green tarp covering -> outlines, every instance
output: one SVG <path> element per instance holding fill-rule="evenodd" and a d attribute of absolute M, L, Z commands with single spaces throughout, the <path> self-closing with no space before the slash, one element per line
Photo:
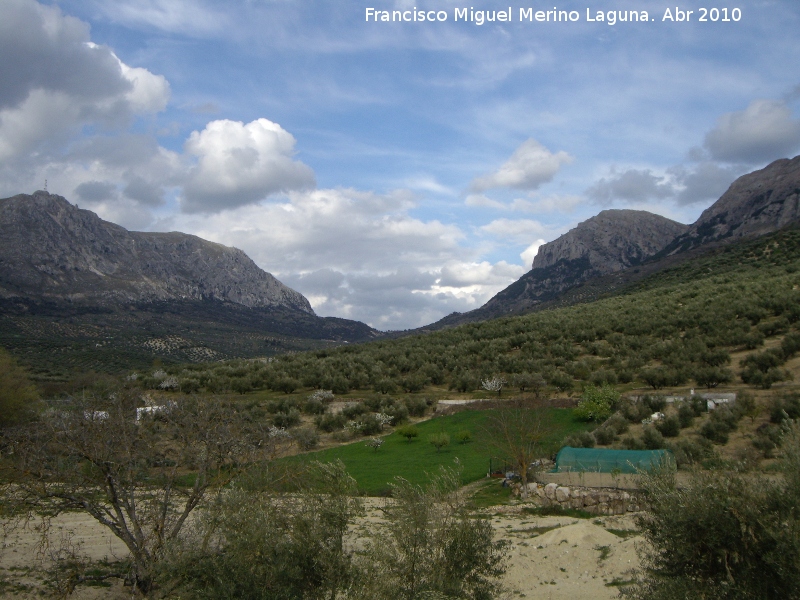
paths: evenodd
<path fill-rule="evenodd" d="M 664 463 L 673 467 L 675 463 L 672 453 L 668 450 L 663 449 L 655 450 L 625 450 L 563 447 L 557 455 L 554 472 L 564 472 L 635 473 L 641 470 L 648 471 Z"/>

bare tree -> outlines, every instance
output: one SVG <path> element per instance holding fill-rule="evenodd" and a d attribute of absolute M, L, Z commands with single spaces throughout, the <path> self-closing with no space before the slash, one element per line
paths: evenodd
<path fill-rule="evenodd" d="M 543 441 L 548 432 L 545 409 L 539 404 L 521 401 L 516 401 L 511 404 L 491 412 L 482 430 L 482 436 L 487 444 L 496 449 L 503 459 L 508 460 L 518 473 L 522 481 L 522 496 L 527 497 L 528 491 L 527 486 L 532 463 L 544 453 Z"/>
<path fill-rule="evenodd" d="M 163 555 L 166 544 L 177 537 L 190 515 L 212 491 L 220 489 L 256 460 L 268 458 L 274 450 L 274 438 L 248 421 L 235 405 L 218 399 L 185 398 L 170 404 L 169 409 L 138 420 L 136 414 L 137 397 L 132 391 L 118 391 L 102 399 L 76 401 L 66 410 L 49 412 L 36 422 L 4 432 L 3 446 L 7 459 L 3 464 L 12 472 L 5 474 L 18 485 L 4 488 L 2 502 L 8 506 L 13 504 L 19 514 L 53 516 L 65 511 L 83 511 L 107 528 L 125 544 L 130 553 L 130 572 L 124 575 L 134 589 L 145 594 L 152 590 L 154 568 Z"/>

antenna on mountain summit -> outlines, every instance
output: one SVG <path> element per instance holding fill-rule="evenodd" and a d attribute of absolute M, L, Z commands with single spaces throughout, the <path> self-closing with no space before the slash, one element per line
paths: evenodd
<path fill-rule="evenodd" d="M 47 179 L 45 179 L 44 187 L 44 191 L 47 192 Z"/>

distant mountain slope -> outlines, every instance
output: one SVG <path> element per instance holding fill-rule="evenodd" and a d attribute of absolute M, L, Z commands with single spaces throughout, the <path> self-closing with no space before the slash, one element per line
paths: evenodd
<path fill-rule="evenodd" d="M 66 199 L 42 191 L 0 200 L 0 345 L 11 350 L 42 379 L 69 377 L 76 370 L 118 371 L 150 365 L 155 358 L 170 362 L 198 361 L 261 356 L 375 339 L 380 333 L 362 322 L 317 316 L 306 298 L 257 266 L 244 252 L 182 233 L 134 233 L 70 204 Z"/>
<path fill-rule="evenodd" d="M 0 296 L 66 299 L 105 304 L 174 300 L 221 300 L 252 307 L 286 307 L 313 314 L 313 310 L 305 297 L 262 270 L 242 251 L 181 233 L 153 233 L 133 232 L 101 219 L 95 214 L 72 205 L 62 197 L 39 191 L 32 195 L 21 194 L 0 201 Z"/>
<path fill-rule="evenodd" d="M 800 156 L 790 159 L 780 159 L 762 169 L 738 178 L 718 201 L 705 210 L 689 230 L 676 238 L 663 250 L 661 254 L 675 254 L 713 242 L 732 241 L 747 237 L 755 237 L 776 231 L 800 218 Z"/>
<path fill-rule="evenodd" d="M 514 314 L 521 314 L 546 307 L 589 301 L 665 268 L 673 266 L 719 246 L 745 238 L 753 238 L 780 230 L 800 221 L 800 156 L 790 159 L 780 159 L 762 169 L 738 178 L 723 196 L 704 212 L 694 225 L 687 226 L 644 211 L 605 210 L 539 249 L 531 270 L 479 308 L 467 313 L 454 313 L 421 330 L 434 330 Z"/>

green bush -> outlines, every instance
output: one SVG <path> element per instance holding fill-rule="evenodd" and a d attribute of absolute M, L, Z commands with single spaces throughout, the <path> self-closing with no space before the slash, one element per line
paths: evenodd
<path fill-rule="evenodd" d="M 442 431 L 441 433 L 428 434 L 428 442 L 436 448 L 437 453 L 450 444 L 450 435 Z"/>
<path fill-rule="evenodd" d="M 472 435 L 470 431 L 466 430 L 460 430 L 454 436 L 456 440 L 459 444 L 464 444 L 469 443 L 472 439 Z"/>
<path fill-rule="evenodd" d="M 351 555 L 343 541 L 348 527 L 363 510 L 355 492 L 355 483 L 347 474 L 342 463 L 324 464 L 315 463 L 303 474 L 301 487 L 289 503 L 279 494 L 266 490 L 250 491 L 238 486 L 220 496 L 220 502 L 212 505 L 202 519 L 193 524 L 193 534 L 172 545 L 158 578 L 164 588 L 172 589 L 170 596 L 214 600 L 245 598 L 256 600 L 291 600 L 298 599 L 321 600 L 340 596 L 352 585 L 355 575 Z"/>
<path fill-rule="evenodd" d="M 743 476 L 721 471 L 705 471 L 692 477 L 686 486 L 678 488 L 672 473 L 658 473 L 642 480 L 650 508 L 637 521 L 647 543 L 638 546 L 642 564 L 636 583 L 621 592 L 624 597 L 645 600 L 675 600 L 685 598 L 733 599 L 780 598 L 800 598 L 800 514 L 796 508 L 800 503 L 800 432 L 796 424 L 790 433 L 784 462 L 785 478 L 769 478 L 751 475 Z"/>
<path fill-rule="evenodd" d="M 507 541 L 495 540 L 491 525 L 486 519 L 475 519 L 468 509 L 467 498 L 460 490 L 460 474 L 452 469 L 443 469 L 427 486 L 416 486 L 399 477 L 391 487 L 392 503 L 384 508 L 386 527 L 373 529 L 358 563 L 359 576 L 347 597 L 356 600 L 488 599 L 501 597 L 502 589 L 498 579 L 504 572 Z"/>
<path fill-rule="evenodd" d="M 596 429 L 593 433 L 594 437 L 598 445 L 607 445 L 612 444 L 615 440 L 617 436 L 615 431 L 613 427 L 607 426 L 603 426 Z"/>
<path fill-rule="evenodd" d="M 300 423 L 300 412 L 294 408 L 285 413 L 280 412 L 272 415 L 272 422 L 274 426 L 287 429 L 295 426 Z"/>
<path fill-rule="evenodd" d="M 426 413 L 428 406 L 426 400 L 423 398 L 405 398 L 404 403 L 409 415 L 415 417 L 423 417 Z"/>
<path fill-rule="evenodd" d="M 576 417 L 582 420 L 589 421 L 602 422 L 609 418 L 618 403 L 620 395 L 615 389 L 605 384 L 601 387 L 597 387 L 593 385 L 586 386 L 578 405 L 573 411 Z"/>
<path fill-rule="evenodd" d="M 664 437 L 676 437 L 679 435 L 681 427 L 679 419 L 677 416 L 672 415 L 655 423 L 655 426 Z"/>
<path fill-rule="evenodd" d="M 577 448 L 593 448 L 596 444 L 596 440 L 593 434 L 587 431 L 582 431 L 566 438 L 563 443 L 563 446 L 567 446 Z"/>
<path fill-rule="evenodd" d="M 343 429 L 347 421 L 347 419 L 341 413 L 335 414 L 328 413 L 326 414 L 320 415 L 315 418 L 315 425 L 321 430 L 329 433 L 335 431 Z"/>
<path fill-rule="evenodd" d="M 649 450 L 654 450 L 664 448 L 665 444 L 663 435 L 656 429 L 650 426 L 644 426 L 641 440 L 645 448 Z"/>
<path fill-rule="evenodd" d="M 398 435 L 405 438 L 409 443 L 415 438 L 419 436 L 419 431 L 417 427 L 410 424 L 399 427 L 395 430 Z"/>
<path fill-rule="evenodd" d="M 679 424 L 681 428 L 686 428 L 691 427 L 694 421 L 695 416 L 695 412 L 691 405 L 687 402 L 682 402 L 678 409 L 678 416 Z"/>
<path fill-rule="evenodd" d="M 316 447 L 319 442 L 319 436 L 315 429 L 307 427 L 297 429 L 293 433 L 293 437 L 298 444 L 301 450 L 310 450 Z"/>

